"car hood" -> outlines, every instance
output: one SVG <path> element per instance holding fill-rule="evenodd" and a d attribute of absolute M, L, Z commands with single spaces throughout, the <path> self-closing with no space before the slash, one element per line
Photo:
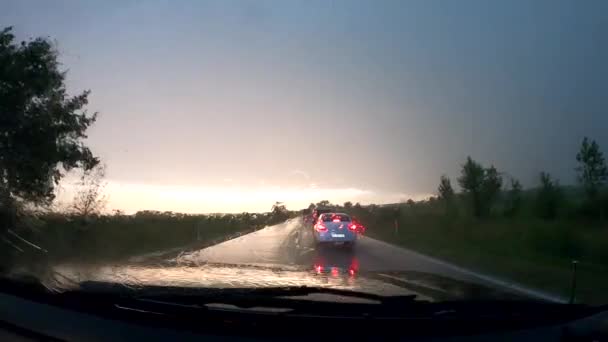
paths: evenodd
<path fill-rule="evenodd" d="M 456 279 L 436 274 L 412 271 L 386 272 L 367 272 L 349 268 L 317 265 L 309 267 L 293 267 L 266 265 L 239 265 L 208 263 L 195 265 L 140 265 L 84 266 L 64 265 L 55 269 L 45 280 L 47 286 L 60 291 L 93 284 L 122 284 L 129 287 L 166 286 L 184 288 L 248 288 L 305 286 L 314 287 L 327 287 L 357 291 L 389 296 L 398 295 L 416 295 L 418 299 L 431 301 L 488 300 L 527 300 L 534 299 L 514 292 L 506 288 L 493 287 L 473 280 L 469 281 Z"/>

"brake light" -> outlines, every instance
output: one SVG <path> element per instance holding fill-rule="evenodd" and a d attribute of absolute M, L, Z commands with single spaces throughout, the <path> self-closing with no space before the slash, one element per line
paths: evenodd
<path fill-rule="evenodd" d="M 340 221 L 340 219 L 336 219 L 338 218 L 334 219 L 333 218 L 332 222 L 337 223 L 341 222 Z"/>
<path fill-rule="evenodd" d="M 325 231 L 327 231 L 327 227 L 321 223 L 317 223 L 314 227 L 316 231 L 320 232 Z"/>
<path fill-rule="evenodd" d="M 353 231 L 356 231 L 357 229 L 357 225 L 350 223 L 352 224 L 349 224 L 348 228 Z"/>

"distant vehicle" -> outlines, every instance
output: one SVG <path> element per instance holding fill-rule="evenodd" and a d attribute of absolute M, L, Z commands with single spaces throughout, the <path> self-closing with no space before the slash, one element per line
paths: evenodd
<path fill-rule="evenodd" d="M 353 247 L 356 242 L 358 237 L 357 226 L 352 221 L 349 215 L 342 213 L 323 213 L 318 217 L 313 226 L 313 233 L 316 245 L 342 245 L 346 247 Z"/>
<path fill-rule="evenodd" d="M 326 213 L 330 213 L 335 210 L 330 209 L 332 208 L 327 208 L 319 207 L 318 208 L 314 208 L 311 214 L 311 219 L 310 221 L 313 226 L 317 221 L 320 215 Z"/>

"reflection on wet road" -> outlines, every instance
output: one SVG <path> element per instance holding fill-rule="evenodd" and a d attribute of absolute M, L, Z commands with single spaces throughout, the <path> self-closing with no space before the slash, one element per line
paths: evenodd
<path fill-rule="evenodd" d="M 323 272 L 346 273 L 352 274 L 361 271 L 415 271 L 439 274 L 459 278 L 464 277 L 452 268 L 416 253 L 384 243 L 380 241 L 366 237 L 361 237 L 353 250 L 329 246 L 322 248 L 314 248 L 312 229 L 304 225 L 301 219 L 294 219 L 285 223 L 274 226 L 213 246 L 197 251 L 181 255 L 174 260 L 179 264 L 198 265 L 208 263 L 220 263 L 231 264 L 300 266 L 319 273 Z"/>
<path fill-rule="evenodd" d="M 355 281 L 359 272 L 370 271 L 416 271 L 433 273 L 463 280 L 463 275 L 451 269 L 412 252 L 366 237 L 361 237 L 353 250 L 336 247 L 315 248 L 311 228 L 303 224 L 302 219 L 293 219 L 284 223 L 273 226 L 209 247 L 195 251 L 180 254 L 162 262 L 144 262 L 126 265 L 113 265 L 89 267 L 77 267 L 73 265 L 63 265 L 56 268 L 62 275 L 70 275 L 79 281 L 88 280 L 120 282 L 130 284 L 144 284 L 190 286 L 292 286 L 328 284 L 334 286 L 361 286 L 361 280 Z"/>
<path fill-rule="evenodd" d="M 534 297 L 548 297 L 543 294 L 502 282 L 384 242 L 361 236 L 353 250 L 336 247 L 315 248 L 311 227 L 304 224 L 301 219 L 293 219 L 284 223 L 273 226 L 203 249 L 181 253 L 161 260 L 152 258 L 128 264 L 93 266 L 73 265 L 57 265 L 53 270 L 62 277 L 52 277 L 49 284 L 63 289 L 85 281 L 121 283 L 131 286 L 149 285 L 185 287 L 242 287 L 291 286 L 325 286 L 386 294 L 417 294 L 419 298 L 449 299 L 448 293 L 462 297 L 470 296 L 477 298 L 481 290 L 476 286 L 483 285 L 499 292 L 510 289 Z"/>
<path fill-rule="evenodd" d="M 312 251 L 312 244 L 302 240 L 304 231 L 301 220 L 291 220 L 285 223 L 269 227 L 201 250 L 182 255 L 175 259 L 179 264 L 185 262 L 195 264 L 210 263 L 273 265 L 287 265 L 306 264 L 301 258 Z"/>

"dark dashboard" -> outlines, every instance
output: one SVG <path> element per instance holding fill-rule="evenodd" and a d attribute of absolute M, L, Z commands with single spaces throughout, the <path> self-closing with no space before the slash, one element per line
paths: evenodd
<path fill-rule="evenodd" d="M 491 311 L 488 303 L 430 303 L 408 304 L 404 302 L 390 304 L 381 311 L 377 310 L 378 305 L 321 303 L 308 300 L 297 300 L 275 305 L 261 300 L 258 307 L 254 296 L 241 305 L 221 304 L 220 299 L 206 303 L 218 302 L 214 305 L 199 305 L 202 301 L 195 299 L 190 305 L 181 298 L 158 297 L 152 300 L 142 300 L 114 294 L 48 294 L 33 288 L 4 285 L 0 292 L 0 340 L 77 340 L 96 341 L 142 340 L 151 341 L 216 339 L 227 340 L 318 340 L 342 338 L 353 339 L 444 340 L 459 340 L 584 341 L 601 341 L 607 337 L 608 313 L 601 308 L 591 308 L 578 305 L 567 306 L 552 304 L 496 303 Z M 332 313 L 326 308 L 335 308 Z M 410 314 L 395 314 L 403 311 Z"/>

